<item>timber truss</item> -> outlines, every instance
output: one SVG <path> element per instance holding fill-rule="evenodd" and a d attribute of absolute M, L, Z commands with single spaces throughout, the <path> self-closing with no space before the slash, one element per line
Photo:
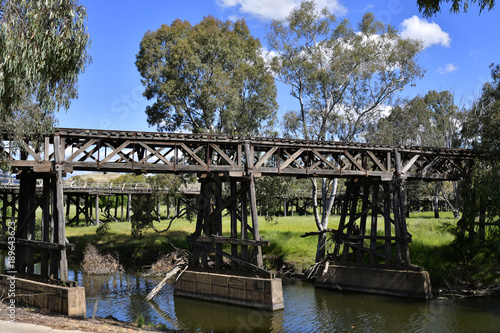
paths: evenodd
<path fill-rule="evenodd" d="M 451 180 L 458 179 L 469 173 L 475 154 L 472 150 L 464 149 L 454 149 L 366 144 L 357 143 L 310 141 L 273 138 L 243 137 L 216 135 L 94 130 L 57 128 L 52 136 L 45 138 L 44 142 L 27 143 L 24 148 L 25 154 L 16 154 L 8 140 L 3 141 L 2 152 L 8 155 L 14 169 L 31 169 L 36 172 L 47 172 L 51 170 L 54 159 L 54 137 L 61 137 L 61 165 L 68 173 L 74 170 L 158 173 L 226 173 L 233 177 L 245 176 L 246 161 L 250 160 L 255 175 L 302 177 L 306 176 L 340 178 L 376 178 L 387 181 L 395 178 L 395 164 L 401 163 L 401 177 L 409 179 L 438 180 Z"/>
<path fill-rule="evenodd" d="M 43 276 L 65 281 L 67 276 L 65 227 L 62 177 L 64 173 L 75 170 L 146 173 L 197 173 L 201 184 L 198 203 L 196 230 L 188 239 L 194 246 L 190 264 L 192 269 L 221 270 L 230 263 L 231 268 L 269 276 L 263 267 L 261 247 L 270 244 L 260 237 L 255 194 L 255 177 L 264 176 L 347 178 L 349 184 L 338 230 L 329 230 L 336 243 L 330 259 L 337 261 L 410 267 L 408 244 L 411 240 L 404 218 L 404 180 L 417 179 L 430 181 L 459 179 L 469 174 L 476 154 L 471 150 L 365 144 L 197 134 L 182 134 L 57 128 L 53 135 L 40 142 L 27 142 L 20 153 L 15 151 L 11 142 L 5 138 L 0 147 L 0 154 L 6 155 L 21 182 L 19 194 L 20 201 L 15 240 L 19 249 L 16 253 L 16 268 L 19 273 L 32 274 L 36 255 L 41 258 Z M 36 239 L 34 211 L 42 207 L 42 239 Z M 222 230 L 222 213 L 225 209 L 229 211 L 231 220 L 229 233 Z M 36 181 L 43 179 L 43 191 L 41 196 L 36 196 Z M 383 228 L 377 226 L 377 215 L 383 215 Z M 370 211 L 371 215 L 370 228 L 366 222 Z M 8 218 L 3 211 L 3 221 Z M 362 207 L 357 208 L 360 198 Z"/>

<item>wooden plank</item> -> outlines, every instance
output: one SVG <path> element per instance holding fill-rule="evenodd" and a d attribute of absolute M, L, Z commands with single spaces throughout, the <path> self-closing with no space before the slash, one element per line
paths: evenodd
<path fill-rule="evenodd" d="M 200 165 L 204 167 L 205 168 L 207 168 L 207 164 L 203 161 L 188 147 L 187 147 L 185 143 L 181 142 L 179 145 L 183 150 L 185 152 Z M 203 147 L 199 147 L 197 148 L 201 148 Z"/>
<path fill-rule="evenodd" d="M 66 244 L 65 227 L 64 205 L 62 177 L 62 168 L 61 163 L 63 159 L 63 153 L 61 150 L 61 144 L 60 137 L 56 135 L 54 138 L 54 145 L 56 169 L 55 191 L 53 199 L 56 203 L 57 210 L 53 213 L 58 216 L 58 237 L 56 242 L 63 246 Z M 61 281 L 68 281 L 68 268 L 66 254 L 66 249 L 61 249 L 59 255 L 59 273 Z M 51 266 L 55 263 L 51 262 Z"/>
<path fill-rule="evenodd" d="M 355 157 L 354 157 L 346 150 L 344 150 L 344 156 L 346 156 L 349 161 L 357 167 L 359 171 L 365 171 L 365 169 L 356 161 Z"/>
<path fill-rule="evenodd" d="M 243 239 L 232 238 L 228 237 L 216 236 L 200 236 L 195 239 L 191 238 L 191 241 L 197 241 L 209 243 L 224 244 L 244 245 L 251 246 L 270 246 L 270 241 L 265 240 Z"/>
<path fill-rule="evenodd" d="M 367 151 L 368 154 L 372 160 L 382 172 L 387 172 L 387 170 L 381 162 L 375 155 L 372 151 Z"/>
<path fill-rule="evenodd" d="M 398 260 L 402 260 L 402 253 L 401 240 L 402 236 L 401 225 L 400 212 L 401 214 L 400 207 L 401 203 L 400 200 L 399 191 L 399 187 L 393 194 L 393 209 L 394 221 L 396 241 L 395 243 L 396 247 L 396 257 Z"/>
<path fill-rule="evenodd" d="M 363 187 L 362 206 L 362 210 L 365 211 L 368 205 L 368 203 L 370 187 L 367 183 Z M 360 223 L 359 232 L 359 236 L 364 237 L 365 235 L 366 230 L 367 212 L 361 216 Z M 361 251 L 356 252 L 356 262 L 360 263 L 361 262 L 363 261 L 363 257 Z M 358 246 L 363 248 L 364 244 L 364 239 L 359 237 L 358 242 Z"/>
<path fill-rule="evenodd" d="M 25 149 L 28 153 L 30 155 L 35 159 L 35 161 L 39 163 L 43 161 L 43 160 L 38 153 L 35 152 L 29 145 L 30 144 L 26 144 L 24 145 L 23 145 L 22 149 Z"/>
<path fill-rule="evenodd" d="M 352 234 L 354 224 L 356 220 L 355 219 L 358 202 L 359 194 L 360 187 L 358 183 L 353 182 L 351 185 L 351 205 L 349 213 L 349 222 L 343 228 L 348 230 L 346 230 L 346 235 L 348 236 Z M 349 254 L 349 245 L 344 242 L 343 253 L 343 261 L 347 261 L 347 257 Z M 339 226 L 339 230 L 342 231 L 342 230 Z"/>
<path fill-rule="evenodd" d="M 236 166 L 236 162 L 235 164 L 234 161 L 225 154 L 226 153 L 222 151 L 219 146 L 214 144 L 210 144 L 210 148 L 211 146 L 219 155 L 221 157 L 226 161 L 232 166 Z"/>
<path fill-rule="evenodd" d="M 266 151 L 266 152 L 255 164 L 255 168 L 260 168 L 269 158 L 271 156 L 278 150 L 278 147 L 272 147 L 270 150 Z"/>
<path fill-rule="evenodd" d="M 385 196 L 384 203 L 384 234 L 387 238 L 391 236 L 391 229 L 390 206 L 390 196 Z M 392 256 L 392 250 L 391 243 L 390 239 L 386 239 L 385 244 L 385 248 L 386 264 L 389 264 L 388 258 Z M 390 192 L 390 188 L 388 184 L 384 184 L 383 186 L 384 190 L 384 194 L 388 193 Z"/>
<path fill-rule="evenodd" d="M 64 161 L 69 162 L 73 161 L 78 155 L 79 155 L 92 145 L 94 145 L 97 141 L 97 139 L 91 139 L 87 142 L 75 152 Z"/>
<path fill-rule="evenodd" d="M 375 256 L 372 252 L 376 252 L 376 246 L 377 228 L 378 210 L 376 206 L 372 208 L 371 224 L 370 237 L 370 251 L 371 249 L 369 263 L 372 264 L 376 264 L 375 260 L 376 260 Z M 379 188 L 379 184 L 373 184 L 372 187 L 372 202 L 377 202 L 378 200 Z"/>
<path fill-rule="evenodd" d="M 36 240 L 16 239 L 16 244 L 24 247 L 41 249 L 60 250 L 67 249 L 74 250 L 75 246 L 74 244 L 67 244 L 63 245 L 55 243 Z M 0 245 L 4 247 L 8 247 L 8 242 L 4 241 L 0 241 Z M 46 267 L 42 269 L 46 269 L 48 267 Z"/>
<path fill-rule="evenodd" d="M 405 174 L 418 159 L 420 156 L 421 155 L 417 154 L 411 158 L 403 167 L 401 171 L 401 173 Z"/>
<path fill-rule="evenodd" d="M 121 156 L 122 152 L 123 149 L 132 143 L 133 142 L 128 140 L 124 142 L 121 145 L 116 148 L 114 146 L 107 142 L 105 142 L 105 145 L 113 150 L 110 154 L 107 154 L 104 159 L 101 160 L 100 163 L 105 163 L 109 161 L 110 159 L 118 154 Z"/>
<path fill-rule="evenodd" d="M 158 151 L 152 148 L 148 145 L 142 142 L 139 142 L 139 144 L 149 151 L 152 154 L 167 165 L 172 166 L 173 164 L 164 157 L 160 152 L 167 147 L 160 149 L 160 151 Z M 142 162 L 141 160 L 140 162 Z"/>
<path fill-rule="evenodd" d="M 340 218 L 338 230 L 342 231 L 344 229 L 345 225 L 346 217 L 348 212 L 349 206 L 349 201 L 348 199 L 351 191 L 352 183 L 353 182 L 348 182 L 341 210 L 341 216 Z M 337 241 L 335 242 L 334 251 L 334 258 L 337 259 L 339 255 L 341 243 Z"/>
<path fill-rule="evenodd" d="M 315 155 L 317 157 L 322 161 L 328 165 L 331 169 L 335 171 L 339 171 L 339 170 L 334 164 L 327 160 L 327 158 L 322 155 L 317 149 L 312 149 L 312 151 Z"/>
<path fill-rule="evenodd" d="M 297 157 L 301 155 L 305 150 L 304 148 L 301 148 L 291 155 L 287 152 L 288 156 L 291 156 L 283 163 L 281 164 L 278 169 L 279 169 L 278 172 L 282 172 L 280 171 L 288 167 L 291 163 L 295 161 L 296 162 Z"/>
<path fill-rule="evenodd" d="M 231 203 L 230 214 L 231 221 L 230 222 L 231 234 L 231 238 L 236 239 L 238 236 L 238 229 L 237 231 L 238 221 L 237 216 L 238 204 L 237 199 Z M 237 183 L 235 179 L 230 179 L 230 192 L 232 197 L 238 198 L 237 191 Z M 231 244 L 231 254 L 234 258 L 238 256 L 238 244 Z M 231 263 L 233 269 L 237 269 L 237 262 L 233 261 Z"/>
<path fill-rule="evenodd" d="M 422 171 L 421 175 L 426 175 L 431 168 L 441 159 L 441 156 L 436 156 Z"/>

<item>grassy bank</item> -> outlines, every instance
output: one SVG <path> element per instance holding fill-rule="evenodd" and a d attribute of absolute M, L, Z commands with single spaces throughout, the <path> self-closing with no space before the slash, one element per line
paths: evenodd
<path fill-rule="evenodd" d="M 69 240 L 77 245 L 76 255 L 72 259 L 77 262 L 83 260 L 81 256 L 87 243 L 94 243 L 102 253 L 110 253 L 119 258 L 120 262 L 127 270 L 140 270 L 155 262 L 161 255 L 169 252 L 175 247 L 188 249 L 189 245 L 185 237 L 194 231 L 195 224 L 182 219 L 174 222 L 170 231 L 160 234 L 148 229 L 141 238 L 133 238 L 130 233 L 131 225 L 127 222 L 110 222 L 108 231 L 105 237 L 99 240 L 96 231 L 97 227 L 68 227 L 66 232 Z M 260 228 L 262 238 L 271 242 L 270 246 L 263 248 L 266 266 L 271 269 L 286 271 L 291 269 L 301 272 L 313 264 L 315 255 L 317 238 L 313 237 L 300 238 L 304 233 L 317 230 L 312 216 L 295 216 L 293 217 L 281 217 L 269 222 L 261 217 Z M 433 212 L 412 214 L 408 220 L 408 229 L 413 237 L 413 241 L 410 245 L 412 263 L 423 267 L 430 272 L 432 280 L 439 284 L 444 281 L 443 277 L 449 280 L 453 275 L 453 270 L 457 268 L 457 263 L 453 262 L 450 245 L 453 238 L 451 234 L 441 231 L 440 226 L 443 222 L 455 222 L 451 213 L 441 213 L 441 219 L 433 219 Z M 338 225 L 339 217 L 334 215 L 330 221 L 330 226 L 335 229 Z M 229 218 L 223 218 L 223 230 L 229 230 Z M 167 220 L 154 225 L 160 230 L 167 227 Z"/>

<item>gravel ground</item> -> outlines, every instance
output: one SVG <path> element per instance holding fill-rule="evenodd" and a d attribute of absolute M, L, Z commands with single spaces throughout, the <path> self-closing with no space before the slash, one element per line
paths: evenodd
<path fill-rule="evenodd" d="M 28 308 L 16 306 L 16 322 L 36 324 L 47 326 L 57 329 L 68 330 L 79 330 L 87 332 L 100 332 L 109 333 L 132 332 L 179 332 L 170 330 L 163 330 L 154 327 L 146 326 L 140 329 L 135 325 L 128 323 L 118 321 L 113 319 L 97 318 L 93 320 L 84 318 L 82 319 L 72 318 L 59 314 L 52 313 L 48 311 L 32 308 Z M 10 318 L 6 303 L 3 300 L 0 304 L 0 320 L 10 321 Z"/>

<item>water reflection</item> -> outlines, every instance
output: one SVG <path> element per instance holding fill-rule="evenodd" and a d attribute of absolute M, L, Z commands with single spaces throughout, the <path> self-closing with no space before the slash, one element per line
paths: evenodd
<path fill-rule="evenodd" d="M 500 297 L 488 297 L 461 299 L 434 300 L 426 301 L 315 289 L 310 284 L 299 282 L 283 285 L 285 310 L 271 312 L 181 297 L 174 297 L 172 285 L 168 284 L 158 293 L 153 302 L 145 302 L 145 296 L 160 282 L 161 277 L 146 277 L 126 273 L 110 275 L 86 275 L 77 269 L 71 269 L 69 273 L 70 278 L 85 286 L 87 298 L 87 316 L 92 317 L 97 300 L 97 316 L 102 317 L 112 316 L 121 321 L 135 322 L 139 317 L 143 317 L 145 323 L 162 324 L 171 329 L 183 329 L 187 331 L 220 332 L 421 332 L 500 332 Z"/>
<path fill-rule="evenodd" d="M 211 302 L 176 296 L 174 299 L 175 311 L 180 326 L 188 330 L 195 330 L 225 332 L 278 332 L 282 330 L 283 324 L 283 311 L 270 312 L 269 311 L 237 306 L 230 306 L 220 303 Z"/>

